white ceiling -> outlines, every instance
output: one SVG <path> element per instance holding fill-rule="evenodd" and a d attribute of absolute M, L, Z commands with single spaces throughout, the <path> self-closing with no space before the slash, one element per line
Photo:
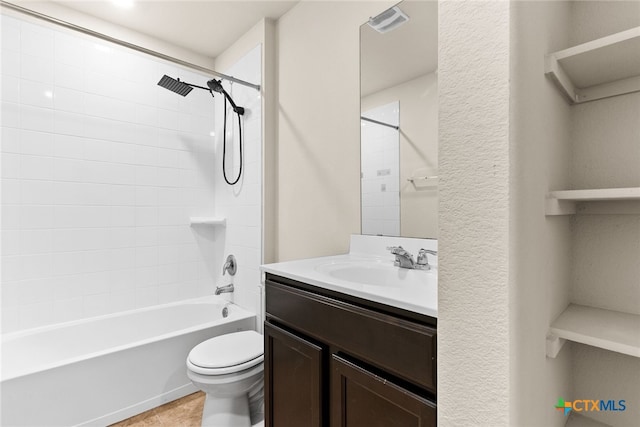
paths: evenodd
<path fill-rule="evenodd" d="M 362 25 L 360 33 L 361 41 L 361 96 L 366 96 L 386 88 L 400 84 L 420 76 L 437 70 L 438 62 L 438 18 L 437 1 L 418 1 L 406 0 L 398 4 L 400 9 L 410 17 L 409 21 L 392 31 L 382 34 L 374 30 L 366 24 Z"/>
<path fill-rule="evenodd" d="M 297 4 L 300 0 L 133 0 L 134 6 L 129 9 L 118 8 L 111 0 L 48 0 L 40 3 L 54 3 L 132 30 L 210 58 L 215 58 L 235 42 L 263 18 L 278 19 Z M 385 34 L 380 34 L 365 24 L 361 26 L 361 91 L 362 97 L 437 70 L 437 0 L 405 0 L 398 5 L 410 18 L 409 22 Z M 26 6 L 34 0 L 12 0 Z"/>
<path fill-rule="evenodd" d="M 51 0 L 57 3 L 75 10 L 127 28 L 192 51 L 208 57 L 216 57 L 230 46 L 264 17 L 277 19 L 294 6 L 299 0 L 272 0 L 252 1 L 238 0 L 234 1 L 206 0 L 193 1 L 189 0 L 134 0 L 134 6 L 129 9 L 118 8 L 111 0 Z"/>

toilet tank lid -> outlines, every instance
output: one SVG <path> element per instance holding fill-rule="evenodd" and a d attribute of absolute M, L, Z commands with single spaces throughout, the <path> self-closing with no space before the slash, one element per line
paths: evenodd
<path fill-rule="evenodd" d="M 188 357 L 190 362 L 195 365 L 205 368 L 221 368 L 230 367 L 248 362 L 262 356 L 264 351 L 263 339 L 262 335 L 254 331 L 242 331 L 218 336 L 205 341 L 199 344 L 192 349 Z"/>

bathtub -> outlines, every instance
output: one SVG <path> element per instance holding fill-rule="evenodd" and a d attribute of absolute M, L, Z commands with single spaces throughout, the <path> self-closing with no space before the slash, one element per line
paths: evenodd
<path fill-rule="evenodd" d="M 211 337 L 241 330 L 256 329 L 256 316 L 216 296 L 207 297 L 119 313 L 4 335 L 2 339 L 2 351 L 0 389 L 1 409 L 0 426 L 50 426 L 105 425 L 119 421 L 196 391 L 187 377 L 185 361 L 189 351 L 197 344 Z M 222 312 L 224 307 L 228 307 L 228 316 L 224 319 Z"/>

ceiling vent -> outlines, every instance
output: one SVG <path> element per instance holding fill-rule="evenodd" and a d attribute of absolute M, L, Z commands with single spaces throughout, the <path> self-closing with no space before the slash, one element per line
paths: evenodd
<path fill-rule="evenodd" d="M 380 33 L 385 33 L 394 29 L 400 26 L 409 20 L 409 16 L 404 13 L 398 6 L 394 6 L 378 15 L 369 19 L 368 24 L 369 26 Z"/>

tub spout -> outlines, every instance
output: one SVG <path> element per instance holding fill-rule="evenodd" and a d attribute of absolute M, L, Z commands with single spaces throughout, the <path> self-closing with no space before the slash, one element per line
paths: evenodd
<path fill-rule="evenodd" d="M 223 293 L 230 293 L 234 292 L 234 285 L 232 284 L 228 284 L 228 285 L 220 287 L 216 287 L 214 294 L 217 295 L 219 295 Z"/>

